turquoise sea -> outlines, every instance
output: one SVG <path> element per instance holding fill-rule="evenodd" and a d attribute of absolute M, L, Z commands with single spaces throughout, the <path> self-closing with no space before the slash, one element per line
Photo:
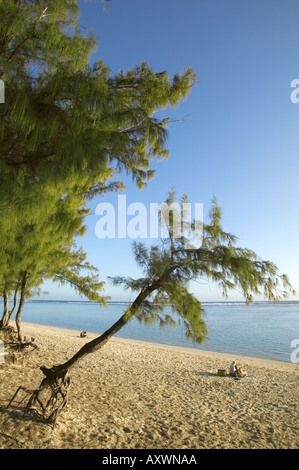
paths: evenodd
<path fill-rule="evenodd" d="M 209 338 L 199 346 L 186 340 L 184 328 L 182 324 L 175 328 L 160 329 L 158 325 L 149 327 L 133 319 L 116 335 L 125 338 L 226 353 L 297 363 L 299 362 L 299 302 L 290 301 L 277 304 L 262 302 L 255 302 L 249 307 L 241 302 L 211 302 L 203 303 L 206 312 L 205 321 L 209 330 Z M 127 304 L 123 302 L 110 302 L 107 308 L 87 301 L 58 301 L 30 300 L 25 303 L 24 310 L 22 314 L 22 321 L 26 322 L 59 327 L 100 334 L 112 325 L 124 312 Z"/>

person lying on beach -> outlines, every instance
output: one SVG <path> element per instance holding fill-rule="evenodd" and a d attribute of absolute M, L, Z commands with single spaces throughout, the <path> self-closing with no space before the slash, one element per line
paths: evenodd
<path fill-rule="evenodd" d="M 244 377 L 246 375 L 246 371 L 245 371 L 240 367 L 237 366 L 235 361 L 234 360 L 230 366 L 229 373 L 231 376 L 238 377 Z"/>

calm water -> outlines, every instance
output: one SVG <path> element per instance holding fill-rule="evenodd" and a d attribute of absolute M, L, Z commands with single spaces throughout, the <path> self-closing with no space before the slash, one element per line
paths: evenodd
<path fill-rule="evenodd" d="M 221 303 L 204 303 L 206 313 L 205 320 L 209 330 L 209 338 L 199 346 L 186 340 L 183 325 L 173 328 L 160 329 L 158 325 L 153 327 L 147 327 L 133 318 L 116 336 L 125 338 L 200 349 L 246 356 L 278 360 L 286 362 L 294 362 L 294 357 L 299 360 L 299 350 L 291 360 L 291 354 L 296 350 L 295 346 L 291 347 L 291 342 L 298 337 L 297 348 L 299 348 L 299 302 L 284 302 L 275 305 L 264 302 L 257 302 L 248 307 L 243 303 Z M 26 322 L 59 327 L 100 334 L 112 325 L 122 314 L 126 308 L 126 304 L 110 303 L 107 308 L 87 302 L 49 301 L 29 301 L 25 304 L 21 319 Z"/>

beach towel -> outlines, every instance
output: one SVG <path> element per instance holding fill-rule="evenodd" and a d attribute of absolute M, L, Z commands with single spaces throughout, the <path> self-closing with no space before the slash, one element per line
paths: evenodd
<path fill-rule="evenodd" d="M 246 375 L 242 377 L 235 377 L 231 375 L 228 375 L 228 377 L 235 380 L 239 380 L 247 378 L 249 378 L 248 374 L 246 372 Z"/>

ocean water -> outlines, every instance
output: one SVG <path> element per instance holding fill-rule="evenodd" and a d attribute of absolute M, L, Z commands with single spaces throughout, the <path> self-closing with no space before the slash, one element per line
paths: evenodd
<path fill-rule="evenodd" d="M 208 302 L 203 304 L 206 312 L 204 319 L 209 329 L 209 336 L 200 346 L 185 339 L 185 331 L 182 323 L 175 328 L 168 327 L 162 330 L 157 325 L 148 327 L 133 318 L 116 336 L 124 338 L 206 350 L 244 356 L 255 357 L 295 363 L 299 363 L 299 302 L 282 302 L 278 304 L 263 302 L 256 302 L 248 307 L 242 302 Z M 126 308 L 126 303 L 112 302 L 106 308 L 102 306 L 85 301 L 50 301 L 32 300 L 26 302 L 22 315 L 22 321 L 26 322 L 59 327 L 100 334 L 108 328 L 122 315 Z"/>

